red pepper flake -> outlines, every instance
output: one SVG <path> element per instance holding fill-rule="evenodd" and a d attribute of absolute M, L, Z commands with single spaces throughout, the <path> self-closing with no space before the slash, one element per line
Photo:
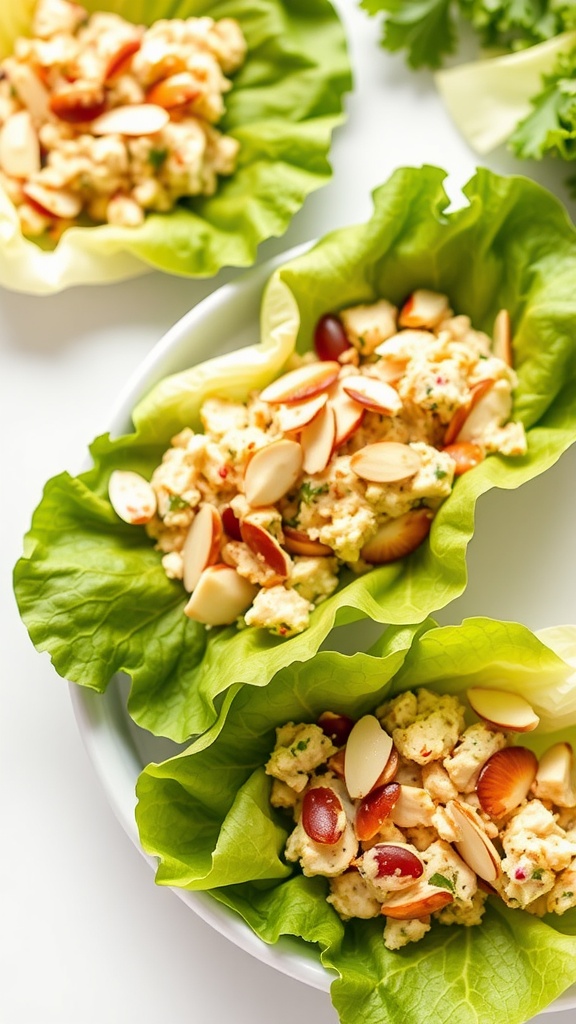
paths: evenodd
<path fill-rule="evenodd" d="M 227 478 L 229 472 L 229 468 L 226 466 L 221 466 L 218 470 L 218 474 L 222 479 L 226 479 L 226 476 Z"/>
<path fill-rule="evenodd" d="M 527 876 L 526 877 L 526 872 L 521 868 L 517 868 L 514 875 L 515 879 L 521 881 L 525 880 Z"/>

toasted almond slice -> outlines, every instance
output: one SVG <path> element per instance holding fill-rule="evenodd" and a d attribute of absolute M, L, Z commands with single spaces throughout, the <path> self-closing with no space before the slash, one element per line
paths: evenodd
<path fill-rule="evenodd" d="M 291 565 L 289 557 L 272 534 L 262 527 L 245 519 L 240 522 L 241 537 L 245 544 L 275 572 L 276 576 L 267 585 L 272 586 L 281 582 L 288 577 Z"/>
<path fill-rule="evenodd" d="M 401 785 L 401 792 L 390 815 L 392 821 L 400 828 L 407 828 L 422 825 L 428 826 L 432 824 L 432 818 L 435 808 L 434 802 L 426 790 L 418 787 L 407 785 Z"/>
<path fill-rule="evenodd" d="M 363 546 L 361 553 L 361 558 L 370 564 L 379 565 L 391 562 L 406 556 L 418 547 L 428 535 L 434 513 L 428 509 L 422 508 L 411 510 L 401 516 L 386 521 L 378 530 L 374 537 Z"/>
<path fill-rule="evenodd" d="M 538 762 L 535 754 L 526 747 L 514 746 L 501 749 L 492 754 L 481 768 L 476 787 L 476 792 L 483 811 L 494 818 L 500 818 L 510 813 L 527 797 L 537 772 Z"/>
<path fill-rule="evenodd" d="M 303 428 L 300 437 L 300 441 L 303 452 L 303 470 L 310 475 L 321 473 L 328 466 L 333 450 L 336 433 L 335 416 L 332 407 L 328 403 L 312 421 Z"/>
<path fill-rule="evenodd" d="M 203 504 L 196 514 L 190 526 L 182 549 L 183 565 L 183 582 L 185 589 L 189 592 L 193 591 L 203 570 L 209 565 L 215 563 L 219 554 L 220 544 L 223 534 L 222 521 L 218 510 L 210 504 Z"/>
<path fill-rule="evenodd" d="M 345 393 L 351 398 L 368 409 L 385 415 L 392 416 L 398 413 L 402 408 L 402 402 L 396 390 L 390 385 L 374 377 L 359 374 L 357 375 L 349 375 L 342 379 L 342 387 Z"/>
<path fill-rule="evenodd" d="M 9 116 L 0 130 L 0 167 L 7 175 L 17 178 L 27 178 L 39 170 L 41 165 L 39 140 L 30 112 L 26 109 L 17 112 Z"/>
<path fill-rule="evenodd" d="M 297 480 L 302 468 L 303 460 L 303 451 L 300 443 L 287 439 L 280 439 L 258 450 L 248 463 L 244 475 L 244 490 L 246 499 L 251 506 L 273 505 L 290 490 Z"/>
<path fill-rule="evenodd" d="M 145 103 L 141 104 L 131 104 L 113 108 L 103 113 L 92 122 L 90 128 L 92 134 L 97 135 L 119 134 L 136 137 L 155 134 L 165 127 L 169 120 L 169 115 L 165 109 L 155 104 Z"/>
<path fill-rule="evenodd" d="M 477 715 L 496 728 L 508 731 L 526 732 L 534 730 L 539 723 L 539 718 L 527 700 L 519 694 L 498 689 L 479 687 L 474 687 L 467 690 L 467 696 L 471 706 Z"/>
<path fill-rule="evenodd" d="M 497 381 L 492 388 L 488 389 L 474 405 L 459 432 L 457 438 L 457 442 L 474 442 L 477 438 L 481 439 L 486 431 L 497 425 L 501 425 L 509 419 L 512 409 L 512 399 L 510 389 L 506 381 Z"/>
<path fill-rule="evenodd" d="M 454 476 L 457 477 L 474 468 L 482 462 L 484 458 L 484 452 L 480 446 L 469 442 L 462 441 L 448 445 L 443 449 L 453 460 L 455 464 L 454 472 Z"/>
<path fill-rule="evenodd" d="M 202 572 L 195 588 L 184 609 L 185 614 L 190 618 L 200 623 L 212 626 L 228 625 L 233 623 L 251 604 L 259 589 L 239 575 L 234 568 L 222 563 L 218 563 L 208 567 Z"/>
<path fill-rule="evenodd" d="M 104 78 L 107 83 L 127 70 L 134 55 L 141 48 L 141 38 L 139 35 L 132 38 L 124 39 L 118 46 L 116 50 L 109 55 L 106 66 Z"/>
<path fill-rule="evenodd" d="M 306 833 L 314 842 L 325 845 L 334 845 L 341 839 L 348 821 L 341 800 L 333 788 L 329 786 L 314 786 L 305 792 L 302 803 L 301 820 L 302 827 Z"/>
<path fill-rule="evenodd" d="M 334 444 L 334 448 L 337 448 L 350 438 L 360 425 L 364 415 L 365 407 L 354 400 L 343 390 L 343 379 L 339 379 L 331 387 L 329 393 L 329 400 L 334 412 L 336 429 Z"/>
<path fill-rule="evenodd" d="M 363 798 L 369 793 L 379 778 L 392 750 L 392 739 L 381 726 L 377 718 L 372 715 L 365 715 L 356 722 L 349 735 L 346 747 L 345 764 L 345 777 L 347 789 L 352 799 Z"/>
<path fill-rule="evenodd" d="M 241 541 L 240 521 L 231 506 L 227 505 L 221 510 L 222 524 L 225 532 L 232 540 Z"/>
<path fill-rule="evenodd" d="M 35 182 L 28 182 L 23 185 L 23 195 L 39 208 L 44 214 L 66 220 L 76 218 L 82 209 L 82 200 L 78 195 L 68 190 L 61 189 L 57 190 L 48 188 Z"/>
<path fill-rule="evenodd" d="M 471 389 L 468 401 L 458 408 L 454 414 L 446 430 L 444 437 L 444 446 L 450 445 L 458 439 L 466 440 L 461 438 L 460 434 L 471 413 L 479 401 L 488 393 L 495 383 L 493 379 L 486 379 L 475 384 Z"/>
<path fill-rule="evenodd" d="M 421 467 L 421 456 L 408 445 L 397 442 L 382 441 L 368 445 L 358 451 L 351 457 L 350 466 L 354 473 L 361 478 L 371 482 L 384 483 L 400 482 L 415 475 Z"/>
<path fill-rule="evenodd" d="M 52 120 L 49 105 L 50 96 L 48 91 L 31 67 L 9 56 L 3 62 L 3 69 L 8 77 L 10 84 L 14 89 L 23 105 L 27 108 L 35 124 L 39 125 Z"/>
<path fill-rule="evenodd" d="M 510 315 L 507 309 L 501 309 L 498 313 L 495 319 L 493 331 L 493 343 L 492 348 L 494 356 L 500 359 L 511 367 L 513 364 L 513 358 L 511 328 Z"/>
<path fill-rule="evenodd" d="M 388 897 L 381 907 L 381 912 L 384 916 L 398 920 L 408 920 L 427 916 L 439 910 L 453 902 L 454 896 L 448 889 L 431 885 L 428 881 L 421 881 Z"/>
<path fill-rule="evenodd" d="M 340 370 L 340 364 L 335 361 L 318 361 L 305 364 L 275 380 L 262 391 L 260 396 L 263 401 L 273 404 L 287 404 L 306 400 L 327 389 L 336 379 Z"/>
<path fill-rule="evenodd" d="M 313 420 L 327 403 L 329 394 L 325 391 L 308 400 L 298 403 L 287 405 L 280 405 L 277 411 L 278 425 L 283 432 L 288 433 L 299 431 Z"/>
<path fill-rule="evenodd" d="M 494 845 L 487 835 L 476 812 L 467 804 L 457 800 L 450 800 L 446 806 L 449 814 L 459 830 L 461 838 L 454 844 L 460 856 L 471 869 L 481 878 L 490 883 L 496 881 L 500 874 L 500 857 Z"/>
<path fill-rule="evenodd" d="M 540 759 L 533 787 L 533 794 L 540 799 L 549 800 L 558 807 L 576 807 L 576 780 L 574 772 L 574 757 L 572 745 L 567 742 L 558 742 L 547 749 Z"/>
<path fill-rule="evenodd" d="M 310 538 L 307 533 L 300 531 L 288 526 L 283 526 L 284 538 L 284 547 L 289 553 L 297 555 L 315 557 L 332 555 L 333 551 L 329 546 Z"/>
<path fill-rule="evenodd" d="M 412 328 L 433 328 L 450 314 L 449 302 L 447 296 L 427 289 L 417 289 L 409 297 L 401 308 L 398 320 L 400 326 Z"/>
<path fill-rule="evenodd" d="M 390 782 L 375 788 L 363 798 L 357 807 L 354 825 L 356 837 L 361 842 L 368 841 L 374 837 L 389 816 L 391 811 L 400 795 L 401 786 L 395 782 Z"/>
<path fill-rule="evenodd" d="M 67 84 L 61 87 L 50 96 L 50 109 L 59 119 L 72 124 L 79 124 L 92 121 L 104 113 L 106 106 L 106 100 L 103 86 L 97 82 L 86 82 L 81 81 Z"/>
<path fill-rule="evenodd" d="M 183 71 L 169 76 L 156 82 L 148 92 L 146 98 L 147 102 L 155 104 L 167 109 L 183 106 L 195 100 L 202 92 L 199 82 L 189 71 Z"/>
<path fill-rule="evenodd" d="M 330 711 L 326 711 L 321 713 L 317 720 L 317 724 L 322 730 L 326 736 L 328 736 L 337 747 L 344 746 L 354 725 L 354 720 L 347 715 L 336 713 Z"/>
<path fill-rule="evenodd" d="M 149 522 L 155 513 L 157 505 L 155 492 L 148 481 L 137 472 L 116 470 L 111 473 L 108 488 L 109 500 L 115 512 L 123 521 L 132 525 L 141 525 Z"/>
<path fill-rule="evenodd" d="M 392 746 L 389 758 L 382 772 L 377 781 L 377 786 L 381 786 L 391 781 L 393 781 L 397 773 L 399 765 L 399 755 L 395 746 Z"/>

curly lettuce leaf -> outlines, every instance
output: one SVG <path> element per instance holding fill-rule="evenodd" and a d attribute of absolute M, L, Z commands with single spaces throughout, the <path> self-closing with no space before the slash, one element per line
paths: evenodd
<path fill-rule="evenodd" d="M 176 374 L 155 386 L 134 410 L 135 432 L 119 438 L 101 437 L 92 445 L 93 468 L 74 479 L 64 474 L 48 482 L 14 575 L 19 609 L 35 646 L 49 652 L 57 672 L 74 682 L 103 692 L 116 671 L 131 676 L 128 712 L 141 727 L 180 742 L 207 729 L 225 711 L 238 686 L 264 687 L 276 672 L 293 663 L 305 662 L 317 652 L 334 626 L 365 619 L 387 624 L 418 623 L 460 595 L 466 586 L 466 548 L 473 534 L 476 501 L 491 487 L 514 489 L 549 468 L 576 439 L 575 231 L 560 203 L 541 187 L 523 178 L 502 178 L 482 169 L 465 188 L 466 204 L 449 212 L 440 168 L 402 169 L 374 193 L 374 213 L 367 223 L 333 232 L 308 252 L 281 267 L 271 276 L 262 305 L 263 345 Z M 456 311 L 468 313 L 477 327 L 490 331 L 497 311 L 505 306 L 512 316 L 518 385 L 514 413 L 526 426 L 529 452 L 522 458 L 491 457 L 460 478 L 435 517 L 428 540 L 407 558 L 358 577 L 344 572 L 339 590 L 314 610 L 308 630 L 287 640 L 258 629 L 215 628 L 208 631 L 182 614 L 186 596 L 180 584 L 167 579 L 144 529 L 125 526 L 115 517 L 107 500 L 107 479 L 114 468 L 136 469 L 148 478 L 174 433 L 190 422 L 195 427 L 199 401 L 212 390 L 242 398 L 253 385 L 262 386 L 278 372 L 295 343 L 302 352 L 310 346 L 316 319 L 328 310 L 385 296 L 397 303 L 417 285 L 447 292 Z"/>
<path fill-rule="evenodd" d="M 466 63 L 438 72 L 434 78 L 449 113 L 460 132 L 476 152 L 484 155 L 507 141 L 518 156 L 537 158 L 555 150 L 563 156 L 574 149 L 569 135 L 574 126 L 574 113 L 571 109 L 570 97 L 574 82 L 570 78 L 572 63 L 569 56 L 576 46 L 576 31 L 571 31 L 517 53 Z M 543 80 L 549 84 L 542 92 Z"/>
<path fill-rule="evenodd" d="M 383 946 L 383 920 L 343 922 L 325 900 L 328 888 L 325 878 L 307 878 L 282 859 L 277 842 L 292 831 L 289 818 L 268 805 L 270 782 L 262 770 L 275 741 L 275 728 L 289 721 L 314 721 L 321 711 L 329 709 L 359 717 L 399 691 L 424 684 L 442 692 L 461 693 L 474 682 L 498 683 L 528 695 L 538 709 L 558 707 L 559 718 L 550 718 L 522 741 L 538 749 L 559 738 L 576 741 L 576 680 L 574 666 L 523 625 L 475 617 L 458 626 L 438 627 L 429 619 L 418 628 L 388 628 L 371 651 L 350 656 L 323 652 L 310 662 L 283 669 L 264 690 L 244 689 L 236 696 L 226 720 L 179 755 L 160 764 L 147 765 L 138 780 L 136 817 L 143 848 L 158 859 L 157 884 L 209 891 L 214 898 L 237 911 L 264 942 L 274 943 L 289 934 L 314 945 L 320 963 L 337 973 L 330 992 L 342 1024 L 356 1024 L 359 1016 L 370 1024 L 420 1022 L 432 1017 L 440 1024 L 492 1024 L 496 1019 L 519 1024 L 536 1014 L 576 980 L 576 912 L 539 919 L 491 900 L 481 927 L 465 928 L 435 926 L 425 939 L 394 954 Z M 546 632 L 576 660 L 576 635 L 573 626 Z M 252 839 L 262 834 L 265 819 L 271 839 L 265 847 Z M 555 731 L 540 737 L 541 728 Z"/>
<path fill-rule="evenodd" d="M 69 228 L 51 251 L 23 237 L 13 205 L 0 188 L 0 284 L 11 289 L 40 294 L 53 292 L 74 284 L 112 282 L 154 269 L 189 277 L 208 277 L 225 266 L 248 266 L 255 261 L 258 245 L 269 237 L 282 235 L 309 193 L 327 183 L 332 173 L 328 156 L 333 130 L 343 119 L 343 95 L 352 85 L 344 31 L 329 0 L 158 0 L 84 0 L 87 10 L 112 10 L 137 23 L 151 23 L 159 19 L 207 15 L 237 18 L 248 41 L 248 56 L 226 98 L 227 111 L 221 127 L 242 143 L 236 172 L 229 178 L 222 178 L 216 195 L 183 201 L 169 214 L 149 214 L 140 228 L 125 228 L 109 225 Z M 29 0 L 5 0 L 0 6 L 0 57 L 10 52 L 17 36 L 29 32 L 34 3 Z"/>
<path fill-rule="evenodd" d="M 454 52 L 459 42 L 462 23 L 469 21 L 482 46 L 503 51 L 513 51 L 545 41 L 576 25 L 576 18 L 572 0 L 519 0 L 362 0 L 361 5 L 370 15 L 384 14 L 382 46 L 392 52 L 405 50 L 407 63 L 413 68 L 439 68 L 443 63 L 445 58 Z"/>

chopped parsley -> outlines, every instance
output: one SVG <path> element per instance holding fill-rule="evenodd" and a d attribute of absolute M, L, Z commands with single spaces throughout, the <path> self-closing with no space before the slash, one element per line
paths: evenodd
<path fill-rule="evenodd" d="M 531 879 L 534 880 L 541 880 L 543 876 L 544 870 L 543 868 L 537 868 L 532 872 Z"/>
<path fill-rule="evenodd" d="M 293 747 L 291 749 L 292 756 L 296 757 L 298 752 L 304 752 L 307 748 L 309 744 L 310 740 L 306 739 L 307 740 L 301 740 Z"/>
<path fill-rule="evenodd" d="M 429 882 L 432 885 L 449 890 L 451 893 L 455 894 L 455 886 L 452 880 L 437 872 L 430 877 Z"/>
<path fill-rule="evenodd" d="M 436 480 L 440 480 L 444 479 L 447 475 L 447 471 L 443 469 L 439 466 L 436 465 L 434 473 Z"/>
<path fill-rule="evenodd" d="M 300 500 L 306 504 L 309 505 L 316 496 L 328 492 L 329 488 L 327 483 L 316 487 L 309 481 L 304 481 L 300 488 L 299 495 Z"/>
<path fill-rule="evenodd" d="M 148 161 L 155 170 L 159 170 L 167 158 L 168 154 L 168 148 L 152 148 L 148 155 Z"/>
<path fill-rule="evenodd" d="M 168 504 L 169 512 L 173 512 L 190 508 L 190 503 L 177 494 L 173 493 L 169 495 Z"/>

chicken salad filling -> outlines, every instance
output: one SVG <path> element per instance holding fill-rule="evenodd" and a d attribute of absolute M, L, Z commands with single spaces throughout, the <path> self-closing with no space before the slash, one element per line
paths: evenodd
<path fill-rule="evenodd" d="M 576 780 L 572 747 L 566 742 L 552 744 L 539 758 L 518 739 L 537 728 L 539 719 L 519 694 L 475 686 L 467 691 L 467 702 L 423 688 L 400 694 L 356 721 L 335 712 L 324 712 L 314 723 L 287 723 L 276 730 L 276 744 L 265 769 L 272 778 L 271 805 L 293 815 L 295 826 L 286 843 L 285 856 L 307 876 L 321 875 L 329 881 L 328 901 L 343 919 L 385 917 L 384 943 L 391 951 L 420 940 L 436 924 L 470 927 L 481 924 L 488 895 L 502 899 L 507 906 L 540 916 L 564 913 L 576 905 Z M 477 719 L 468 725 L 470 705 Z"/>
<path fill-rule="evenodd" d="M 524 426 L 512 419 L 512 394 L 517 379 L 512 365 L 510 319 L 505 309 L 498 315 L 492 337 L 474 328 L 467 316 L 453 314 L 447 295 L 417 288 L 400 308 L 383 299 L 324 315 L 316 326 L 314 352 L 294 357 L 286 373 L 242 403 L 217 396 L 207 398 L 201 407 L 202 434 L 186 427 L 175 437 L 149 482 L 130 472 L 114 471 L 108 491 L 116 513 L 127 522 L 143 526 L 158 547 L 167 576 L 181 580 L 190 596 L 184 612 L 207 626 L 232 624 L 261 627 L 281 636 L 291 636 L 307 628 L 312 610 L 335 591 L 346 568 L 358 574 L 407 556 L 427 538 L 435 512 L 451 493 L 455 480 L 493 452 L 513 457 L 526 454 Z"/>

